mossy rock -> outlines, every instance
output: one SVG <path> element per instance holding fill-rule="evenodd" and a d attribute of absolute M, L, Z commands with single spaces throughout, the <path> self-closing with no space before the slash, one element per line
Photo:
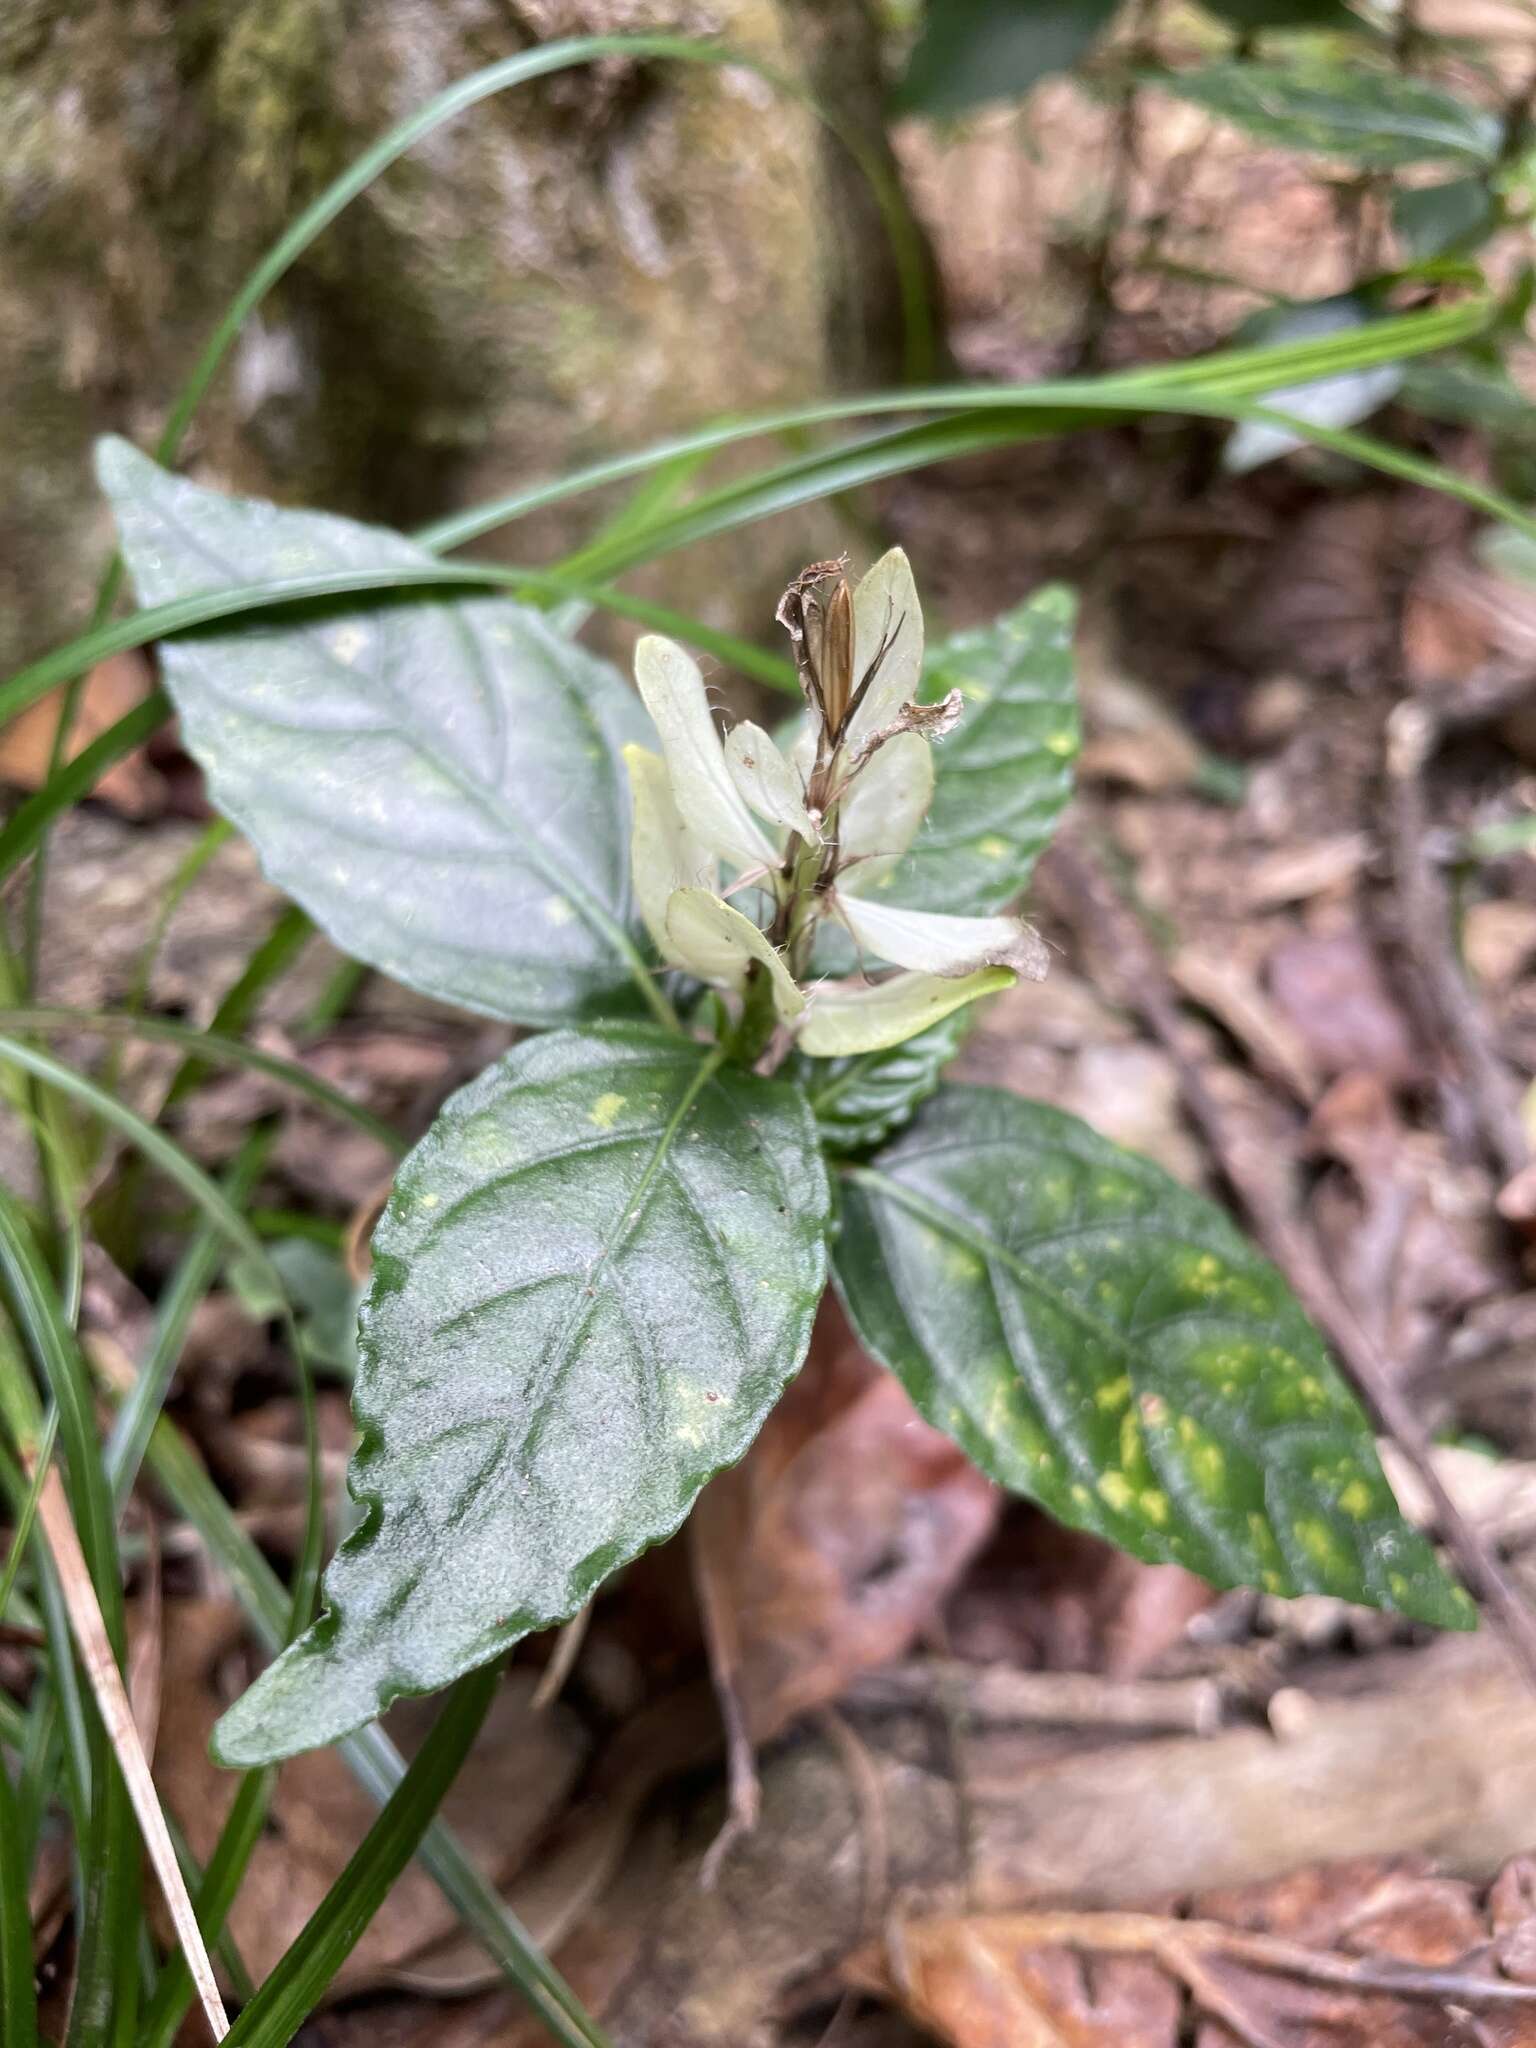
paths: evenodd
<path fill-rule="evenodd" d="M 472 109 L 397 164 L 333 224 L 250 322 L 186 445 L 196 472 L 239 489 L 407 525 L 550 471 L 712 418 L 880 379 L 896 370 L 901 340 L 891 257 L 858 174 L 805 107 L 745 69 L 612 60 L 526 85 Z M 568 34 L 658 28 L 719 36 L 819 93 L 883 150 L 877 35 L 861 0 L 378 0 L 365 10 L 327 0 L 14 0 L 0 16 L 0 378 L 10 403 L 0 455 L 0 665 L 9 668 L 79 623 L 110 534 L 89 480 L 88 445 L 107 429 L 148 442 L 238 281 L 302 205 L 379 133 L 455 77 L 534 42 Z M 808 514 L 708 546 L 654 571 L 652 586 L 724 623 L 757 624 L 780 572 L 830 537 L 824 515 Z M 507 558 L 538 559 L 589 530 L 597 508 L 586 502 L 506 537 Z"/>

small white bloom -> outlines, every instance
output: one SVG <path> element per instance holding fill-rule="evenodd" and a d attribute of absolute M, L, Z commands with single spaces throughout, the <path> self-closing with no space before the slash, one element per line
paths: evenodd
<path fill-rule="evenodd" d="M 660 735 L 676 806 L 684 822 L 710 852 L 741 870 L 776 867 L 779 855 L 752 816 L 728 770 L 698 666 L 682 648 L 661 636 L 647 635 L 637 644 L 635 672 L 640 693 Z"/>
<path fill-rule="evenodd" d="M 708 890 L 685 887 L 674 892 L 668 903 L 666 925 L 670 956 L 703 979 L 739 991 L 754 961 L 766 967 L 772 980 L 775 1008 L 786 1019 L 800 1015 L 807 1001 L 767 936 L 748 918 Z"/>
<path fill-rule="evenodd" d="M 850 722 L 845 739 L 846 747 L 855 754 L 862 742 L 895 719 L 904 705 L 918 698 L 925 641 L 922 614 L 908 558 L 903 550 L 895 547 L 872 566 L 854 590 L 854 678 L 860 683 L 878 660 L 879 666 Z"/>
<path fill-rule="evenodd" d="M 856 938 L 875 955 L 897 966 L 945 977 L 964 977 L 986 966 L 1006 967 L 1025 979 L 1043 980 L 1049 964 L 1049 953 L 1036 932 L 1021 919 L 1012 916 L 966 917 L 917 911 L 838 896 L 836 910 Z"/>
<path fill-rule="evenodd" d="M 819 839 L 818 827 L 805 808 L 803 778 L 764 729 L 749 721 L 739 722 L 725 738 L 724 753 L 727 767 L 742 797 L 761 818 L 812 843 Z"/>
<path fill-rule="evenodd" d="M 634 793 L 633 883 L 640 912 L 665 963 L 739 994 L 755 974 L 766 974 L 775 1012 L 812 1055 L 833 1056 L 892 1047 L 982 995 L 1046 972 L 1047 952 L 1035 931 L 1016 916 L 961 917 L 909 909 L 868 896 L 888 883 L 928 813 L 934 789 L 932 743 L 952 729 L 964 710 L 959 691 L 934 706 L 919 705 L 924 624 L 907 558 L 894 548 L 851 591 L 840 563 L 816 563 L 793 581 L 778 610 L 791 638 L 810 716 L 786 755 L 758 725 L 743 721 L 720 741 L 697 664 L 681 648 L 655 635 L 641 639 L 636 654 L 637 684 L 659 732 L 665 760 L 641 748 L 625 749 Z M 817 984 L 806 997 L 794 975 L 809 976 L 817 922 L 830 917 L 844 925 L 872 963 L 898 969 L 883 980 Z M 739 880 L 760 880 L 774 907 L 772 937 L 719 894 L 722 863 Z"/>
<path fill-rule="evenodd" d="M 718 863 L 685 824 L 677 808 L 667 767 L 659 755 L 632 743 L 623 749 L 632 795 L 631 873 L 637 906 L 651 938 L 664 958 L 667 952 L 667 905 L 674 891 L 689 887 L 713 890 L 718 880 Z"/>
<path fill-rule="evenodd" d="M 809 1013 L 797 1034 L 801 1050 L 818 1057 L 839 1057 L 893 1047 L 976 999 L 1011 986 L 1016 978 L 1009 969 L 990 967 L 959 979 L 903 971 L 875 985 L 827 984 L 812 992 Z"/>
<path fill-rule="evenodd" d="M 895 868 L 899 859 L 910 847 L 931 805 L 934 787 L 933 749 L 928 739 L 916 732 L 899 734 L 882 746 L 855 777 L 839 811 L 839 841 L 845 865 L 838 887 L 843 894 L 867 894 Z"/>

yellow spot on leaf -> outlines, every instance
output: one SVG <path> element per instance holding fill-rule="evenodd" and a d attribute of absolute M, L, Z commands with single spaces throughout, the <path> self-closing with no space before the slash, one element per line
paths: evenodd
<path fill-rule="evenodd" d="M 1362 1478 L 1356 1478 L 1343 1488 L 1338 1498 L 1338 1505 L 1342 1511 L 1353 1518 L 1360 1519 L 1370 1512 L 1373 1499 L 1372 1491 L 1368 1483 Z"/>
<path fill-rule="evenodd" d="M 1100 1476 L 1097 1482 L 1098 1492 L 1107 1504 L 1117 1512 L 1125 1512 L 1130 1508 L 1133 1498 L 1132 1488 L 1122 1473 L 1109 1472 Z"/>
<path fill-rule="evenodd" d="M 543 906 L 544 916 L 548 922 L 556 926 L 565 926 L 572 921 L 574 914 L 573 908 L 567 899 L 560 895 L 553 895 L 545 899 Z"/>
<path fill-rule="evenodd" d="M 1144 1489 L 1139 1497 L 1141 1507 L 1148 1520 L 1158 1527 L 1164 1526 L 1169 1518 L 1169 1503 L 1165 1494 L 1157 1489 Z"/>
<path fill-rule="evenodd" d="M 1319 1568 L 1325 1570 L 1342 1568 L 1347 1561 L 1335 1535 L 1324 1522 L 1316 1518 L 1302 1517 L 1293 1522 L 1293 1531 L 1297 1540 Z"/>
<path fill-rule="evenodd" d="M 1123 1376 L 1099 1387 L 1094 1396 L 1097 1407 L 1107 1412 L 1115 1411 L 1125 1406 L 1131 1397 L 1132 1385 L 1129 1376 Z"/>
<path fill-rule="evenodd" d="M 589 1122 L 602 1131 L 612 1129 L 628 1098 L 620 1094 L 610 1092 L 600 1096 L 593 1105 L 588 1118 Z"/>
<path fill-rule="evenodd" d="M 989 834 L 977 841 L 977 851 L 988 860 L 1001 861 L 1009 857 L 1011 849 L 1006 840 L 995 834 Z"/>
<path fill-rule="evenodd" d="M 1198 1484 L 1207 1495 L 1218 1497 L 1225 1491 L 1226 1475 L 1225 1455 L 1219 1446 L 1207 1440 L 1192 1446 L 1189 1461 L 1191 1470 Z"/>

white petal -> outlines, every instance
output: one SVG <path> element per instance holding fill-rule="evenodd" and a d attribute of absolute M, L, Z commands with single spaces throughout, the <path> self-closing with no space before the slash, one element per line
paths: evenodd
<path fill-rule="evenodd" d="M 924 641 L 922 613 L 908 560 L 902 548 L 894 548 L 876 562 L 856 587 L 853 598 L 855 621 L 855 686 L 861 681 L 883 644 L 889 643 L 877 674 L 850 725 L 845 741 L 852 749 L 867 735 L 892 721 L 903 705 L 917 697 L 920 682 Z"/>
<path fill-rule="evenodd" d="M 837 907 L 856 939 L 879 958 L 900 966 L 943 976 L 965 976 L 986 965 L 1007 966 L 1026 979 L 1044 979 L 1050 957 L 1038 934 L 1020 919 L 1005 916 L 974 918 L 922 912 L 840 896 Z"/>
<path fill-rule="evenodd" d="M 918 973 L 901 973 L 874 987 L 828 984 L 813 992 L 808 1016 L 796 1035 L 800 1049 L 815 1056 L 838 1057 L 896 1046 L 969 1002 L 1012 985 L 1016 978 L 1008 968 L 989 967 L 957 980 Z"/>
<path fill-rule="evenodd" d="M 800 721 L 788 750 L 788 759 L 802 789 L 808 785 L 816 765 L 818 749 L 817 740 L 817 727 L 809 717 Z M 1513 530 L 1508 528 L 1499 531 L 1507 533 Z"/>
<path fill-rule="evenodd" d="M 819 834 L 805 807 L 802 781 L 794 768 L 764 729 L 746 720 L 733 728 L 725 740 L 724 751 L 727 767 L 741 796 L 759 816 L 808 840 L 815 843 Z"/>
<path fill-rule="evenodd" d="M 662 637 L 647 634 L 637 644 L 635 670 L 639 690 L 661 738 L 676 805 L 689 829 L 714 853 L 740 870 L 777 864 L 777 854 L 752 817 L 727 769 L 698 666 L 682 648 Z"/>
<path fill-rule="evenodd" d="M 839 843 L 844 860 L 857 863 L 844 869 L 839 885 L 844 893 L 866 894 L 887 876 L 914 839 L 931 803 L 934 784 L 934 765 L 931 743 L 919 733 L 903 733 L 889 741 L 860 769 L 839 809 Z"/>
<path fill-rule="evenodd" d="M 792 979 L 780 955 L 752 921 L 706 889 L 686 888 L 674 892 L 667 909 L 668 954 L 703 979 L 739 990 L 754 959 L 766 966 L 773 980 L 775 1008 L 783 1018 L 795 1017 L 805 1006 L 805 998 Z"/>
<path fill-rule="evenodd" d="M 667 903 L 676 890 L 692 887 L 713 889 L 717 878 L 717 862 L 688 829 L 677 810 L 666 766 L 659 755 L 632 743 L 623 749 L 633 798 L 631 869 L 636 903 L 646 927 L 663 958 L 668 958 Z"/>

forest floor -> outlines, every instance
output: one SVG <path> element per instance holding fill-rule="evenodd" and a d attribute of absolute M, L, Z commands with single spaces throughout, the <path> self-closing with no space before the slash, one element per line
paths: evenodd
<path fill-rule="evenodd" d="M 1496 1625 L 1453 1639 L 1338 1604 L 1215 1592 L 1173 1567 L 1147 1568 L 996 1494 L 826 1315 L 804 1373 L 742 1467 L 713 1488 L 688 1534 L 638 1562 L 599 1598 L 584 1631 L 527 1646 L 445 1812 L 616 2039 L 737 2048 L 891 2048 L 936 2038 L 960 2048 L 1333 2048 L 1536 2043 L 1536 1785 L 1536 1679 Z M 1042 444 L 901 481 L 871 511 L 910 552 L 931 611 L 951 626 L 986 619 L 1051 577 L 1079 587 L 1086 747 L 1070 829 L 1041 866 L 1033 907 L 1056 954 L 1051 978 L 994 1002 L 966 1044 L 962 1072 L 1068 1108 L 1222 1201 L 1286 1271 L 1383 1418 L 1383 1447 L 1404 1504 L 1478 1569 L 1536 1583 L 1536 1164 L 1520 1091 L 1536 1062 L 1536 598 L 1479 566 L 1465 510 L 1310 457 L 1226 478 L 1214 428 L 1167 425 Z M 258 1116 L 280 1119 L 261 1194 L 316 1362 L 331 1495 L 350 1441 L 346 1389 L 359 1242 L 390 1175 L 386 1154 L 244 1074 L 203 1085 L 176 1130 L 203 1161 L 222 1165 Z M 162 751 L 63 826 L 49 878 L 45 994 L 84 1007 L 121 1002 L 170 884 L 204 828 L 188 764 Z M 216 1564 L 174 1516 L 140 1509 L 133 1611 L 139 1706 L 165 1800 L 206 1855 L 231 1794 L 204 1745 L 255 1656 Z M 171 1405 L 246 1527 L 280 1563 L 297 1548 L 305 1481 L 288 1365 L 247 1278 L 233 1270 L 196 1312 Z M 414 1869 L 364 1937 L 304 2041 L 332 2048 L 522 2048 L 543 2038 Z M 369 980 L 337 1024 L 308 1021 L 338 963 L 316 939 L 264 1008 L 255 1032 L 413 1134 L 509 1034 Z M 372 1817 L 341 1762 L 326 1752 L 286 1764 L 230 1932 L 257 1980 L 296 1935 Z M 170 917 L 149 989 L 150 1007 L 204 1024 L 279 901 L 231 840 Z M 722 1732 L 698 1590 L 735 1615 L 723 1677 L 757 1743 L 758 1825 L 712 1857 L 725 1814 Z M 90 1258 L 83 1323 L 100 1364 L 134 1356 L 154 1308 L 112 1263 L 110 1230 Z M 1047 347 L 1010 297 L 965 301 L 955 343 L 966 368 L 1015 373 Z M 126 1058 L 125 1086 L 152 1103 L 174 1058 L 149 1048 Z M 64 1864 L 39 1874 L 41 1919 L 69 1908 Z M 431 1716 L 405 1707 L 390 1717 L 406 1750 Z M 103 718 L 135 675 L 98 680 Z M 1476 443 L 1446 441 L 1440 453 L 1475 468 Z M 1135 349 L 1133 319 L 1105 347 Z"/>

